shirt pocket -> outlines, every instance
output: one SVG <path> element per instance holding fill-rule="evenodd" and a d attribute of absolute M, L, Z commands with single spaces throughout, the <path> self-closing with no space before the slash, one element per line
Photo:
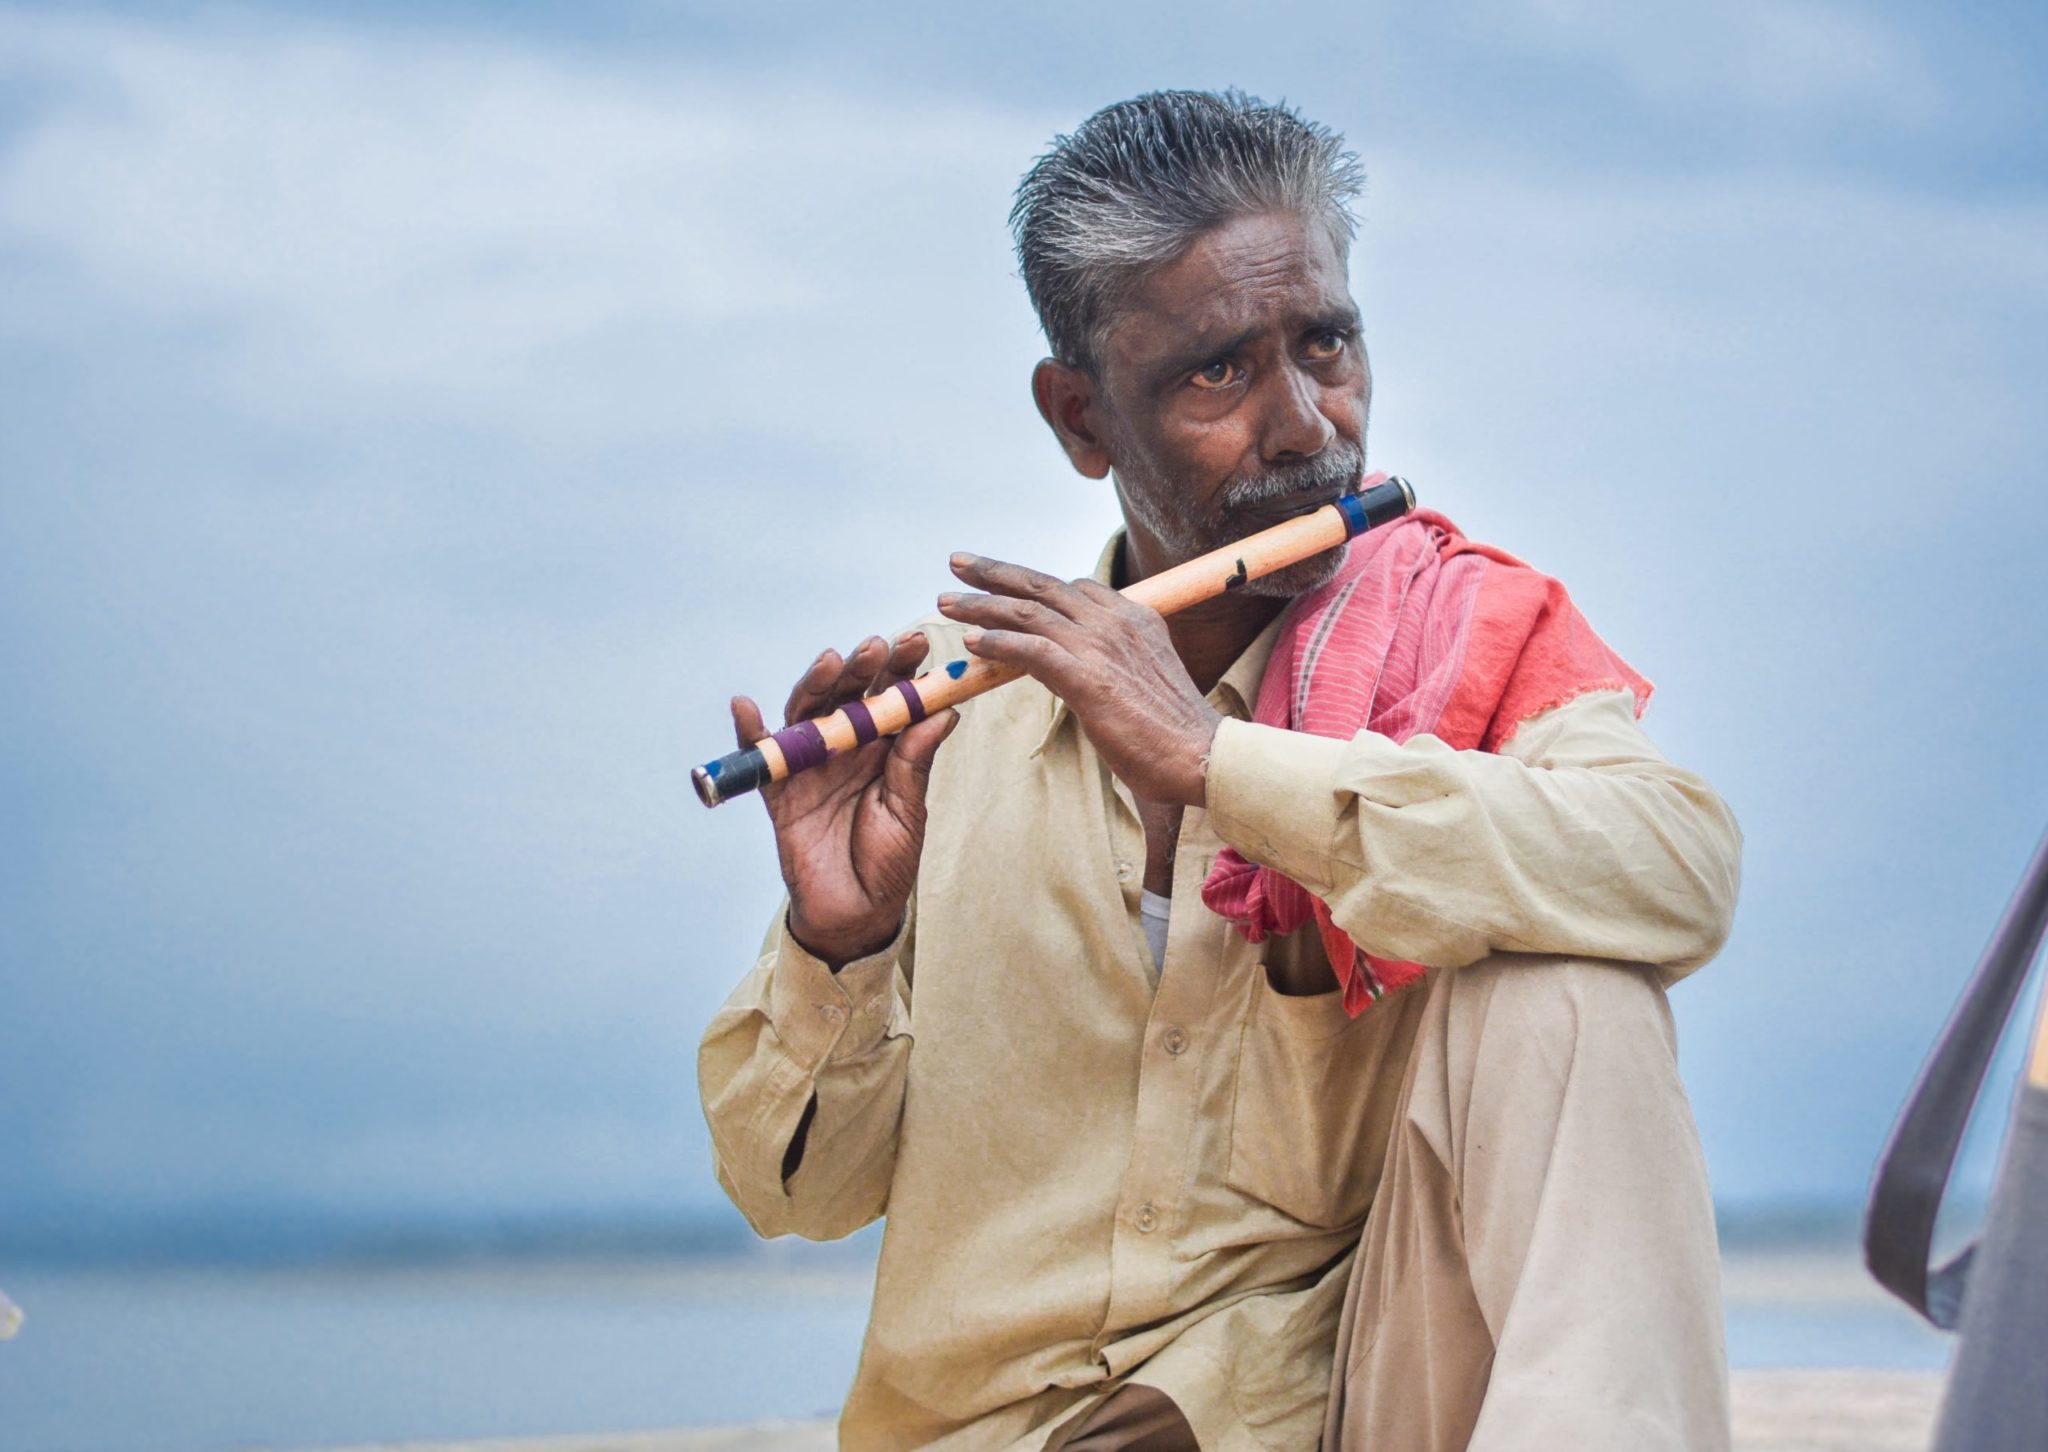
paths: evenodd
<path fill-rule="evenodd" d="M 1393 995 L 1353 1019 L 1344 1013 L 1341 990 L 1301 997 L 1279 993 L 1262 964 L 1254 976 L 1237 1074 L 1226 1185 L 1310 1226 L 1328 1230 L 1361 1224 L 1377 1188 L 1414 1026 L 1408 994 Z"/>

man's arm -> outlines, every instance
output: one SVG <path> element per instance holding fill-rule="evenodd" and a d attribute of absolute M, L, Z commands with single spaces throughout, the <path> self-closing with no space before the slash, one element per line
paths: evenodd
<path fill-rule="evenodd" d="M 829 1238 L 847 1234 L 884 1212 L 893 1165 L 909 1046 L 909 991 L 914 890 L 927 819 L 925 796 L 934 755 L 959 718 L 947 709 L 888 739 L 872 741 L 762 790 L 788 895 L 752 969 L 708 1027 L 699 1055 L 700 1089 L 723 1186 L 759 1233 Z M 785 724 L 815 717 L 911 674 L 927 655 L 927 637 L 915 629 L 890 643 L 872 636 L 845 657 L 827 649 L 797 683 L 784 709 Z M 736 739 L 745 746 L 766 735 L 760 707 L 746 697 L 731 702 Z"/>
<path fill-rule="evenodd" d="M 1432 736 L 1399 744 L 1368 731 L 1346 742 L 1227 719 L 1217 728 L 1206 769 L 1207 807 L 1219 836 L 1251 860 L 1280 870 L 1329 904 L 1336 924 L 1373 955 L 1453 968 L 1495 951 L 1577 955 L 1654 964 L 1667 984 L 1713 957 L 1727 937 L 1736 899 L 1741 837 L 1731 812 L 1700 777 L 1669 764 L 1643 734 L 1625 692 L 1593 692 L 1527 721 L 1498 754 L 1453 750 Z"/>
<path fill-rule="evenodd" d="M 1592 692 L 1525 722 L 1499 754 L 1456 750 L 1427 735 L 1402 744 L 1365 730 L 1347 742 L 1219 717 L 1187 675 L 1163 617 L 1094 581 L 1064 582 L 1005 562 L 956 555 L 955 573 L 996 593 L 941 597 L 941 614 L 973 627 L 962 639 L 971 654 L 1019 666 L 1067 701 L 1109 768 L 1142 798 L 1205 807 L 1219 835 L 1248 859 L 1280 870 L 1329 904 L 1336 922 L 1369 954 L 1439 967 L 1461 966 L 1495 951 L 1559 954 L 1654 964 L 1669 982 L 1712 957 L 1728 934 L 1738 882 L 1740 835 L 1727 808 L 1702 780 L 1667 763 L 1634 723 L 1632 703 L 1617 692 Z"/>
<path fill-rule="evenodd" d="M 834 970 L 791 936 L 780 909 L 758 960 L 708 1026 L 698 1054 L 699 1083 L 720 1183 L 757 1232 L 767 1237 L 790 1233 L 821 1240 L 847 1235 L 885 1212 L 893 1170 L 910 1046 L 909 968 L 913 930 L 909 921 L 883 949 Z"/>

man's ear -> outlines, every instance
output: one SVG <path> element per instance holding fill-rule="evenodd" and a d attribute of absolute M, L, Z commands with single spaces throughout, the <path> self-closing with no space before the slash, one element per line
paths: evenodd
<path fill-rule="evenodd" d="M 1047 357 L 1037 364 L 1032 375 L 1032 392 L 1040 414 L 1054 432 L 1075 470 L 1087 478 L 1105 478 L 1113 465 L 1104 436 L 1105 430 L 1099 385 L 1082 370 Z"/>

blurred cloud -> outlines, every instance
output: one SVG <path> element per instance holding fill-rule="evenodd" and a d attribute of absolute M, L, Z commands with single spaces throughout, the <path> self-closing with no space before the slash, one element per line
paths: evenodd
<path fill-rule="evenodd" d="M 684 774 L 723 745 L 726 692 L 774 698 L 810 652 L 921 613 L 959 546 L 1081 571 L 1115 520 L 1107 492 L 1067 473 L 1024 392 L 1039 345 L 1002 228 L 1011 184 L 1050 136 L 1121 93 L 1184 80 L 1284 93 L 1352 137 L 1373 177 L 1354 271 L 1378 378 L 1373 451 L 1466 525 L 1564 578 L 1608 636 L 1662 686 L 1652 734 L 1727 792 L 1750 834 L 1744 913 L 1729 954 L 1678 995 L 1688 1071 L 1719 1187 L 1735 1201 L 1854 1196 L 1913 1065 L 2048 813 L 2032 723 L 2045 703 L 2039 565 L 2048 254 L 2025 106 L 1988 60 L 2006 12 L 1941 24 L 1884 9 L 1752 4 L 1696 15 L 1532 2 L 1467 19 L 1329 11 L 1327 55 L 1134 6 L 1085 54 L 1054 44 L 1071 15 L 869 21 L 802 5 L 774 24 L 714 23 L 700 7 L 593 5 L 570 21 L 460 7 L 0 11 L 0 666 L 17 688 L 0 706 L 0 1153 L 15 1206 L 210 1204 L 235 1193 L 313 1205 L 646 1207 L 713 1201 L 690 1066 L 697 1032 L 751 956 L 777 889 L 764 822 L 748 803 L 703 814 Z"/>
<path fill-rule="evenodd" d="M 1883 18 L 1838 6 L 1768 0 L 1744 0 L 1708 9 L 1653 9 L 1612 0 L 1513 0 L 1491 7 L 1495 22 L 1511 29 L 1517 42 L 1540 53 L 1581 57 L 1608 68 L 1645 101 L 1675 100 L 1722 109 L 1737 105 L 1797 119 L 1836 114 L 1863 124 L 1877 117 L 1902 130 L 1924 125 L 1938 114 L 1943 98 L 1910 33 Z"/>
<path fill-rule="evenodd" d="M 210 382 L 251 415 L 297 423 L 496 425 L 520 416 L 522 436 L 701 431 L 750 396 L 706 368 L 676 377 L 706 324 L 745 325 L 756 338 L 808 329 L 834 291 L 879 277 L 908 282 L 906 269 L 862 247 L 863 227 L 908 181 L 960 185 L 989 151 L 1028 143 L 975 113 L 737 84 L 709 73 L 568 64 L 474 40 L 270 26 L 181 40 L 121 21 L 18 19 L 2 62 L 70 98 L 13 138 L 3 217 L 15 247 L 137 321 L 199 333 Z M 942 222 L 936 215 L 927 264 L 958 275 L 950 240 L 999 228 L 1000 218 Z M 53 308 L 40 317 L 45 342 L 65 336 L 70 317 Z M 540 418 L 519 412 L 544 392 Z"/>

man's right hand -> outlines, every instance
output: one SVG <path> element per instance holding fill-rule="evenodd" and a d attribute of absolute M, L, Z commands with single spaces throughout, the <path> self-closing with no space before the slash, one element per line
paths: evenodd
<path fill-rule="evenodd" d="M 790 894 L 789 929 L 801 946 L 834 968 L 885 947 L 898 931 L 917 875 L 926 824 L 925 794 L 933 756 L 959 717 L 947 708 L 897 735 L 874 741 L 760 790 L 775 832 L 782 875 Z M 827 648 L 796 684 L 785 707 L 784 725 L 830 713 L 846 701 L 880 691 L 915 672 L 929 646 L 922 633 L 911 633 L 891 645 L 879 637 L 868 637 L 847 657 Z M 743 695 L 730 703 L 738 743 L 747 748 L 767 734 L 759 707 Z"/>

